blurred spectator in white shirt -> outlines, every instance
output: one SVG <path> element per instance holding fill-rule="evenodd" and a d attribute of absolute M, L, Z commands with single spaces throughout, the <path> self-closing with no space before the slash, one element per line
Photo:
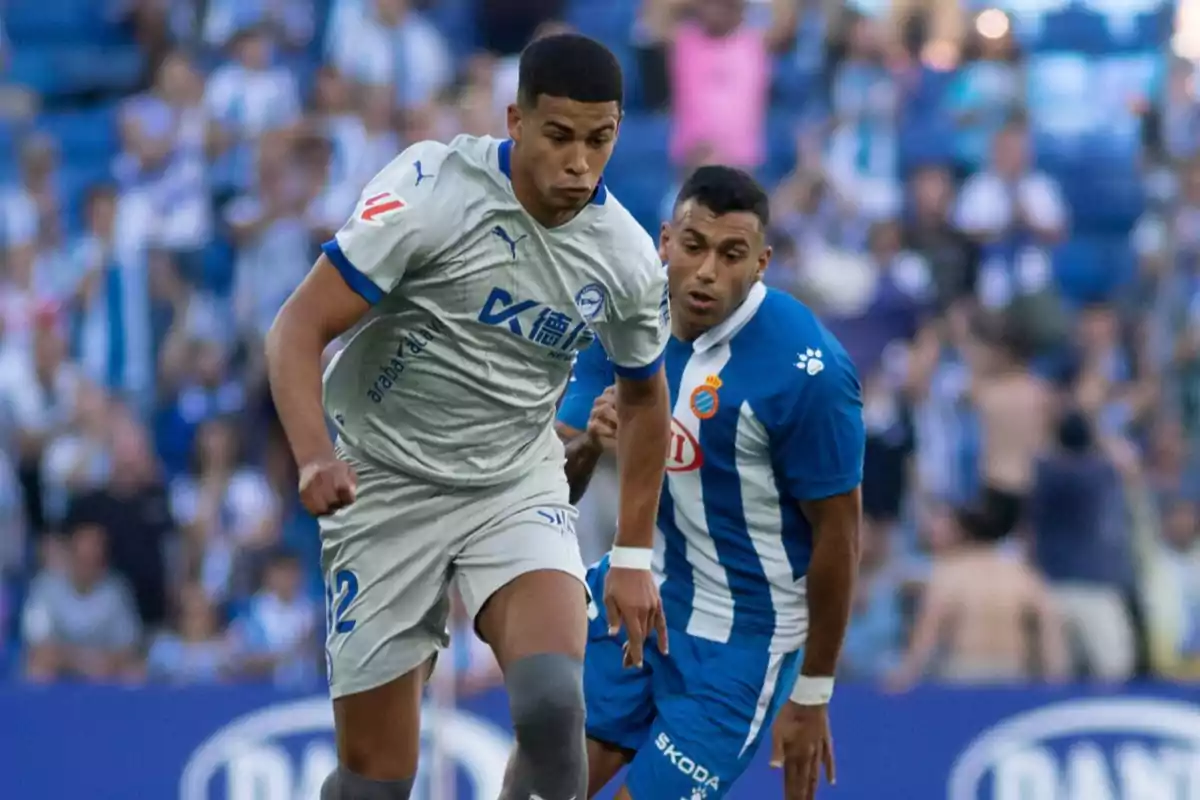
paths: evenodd
<path fill-rule="evenodd" d="M 64 572 L 45 568 L 34 580 L 22 614 L 22 637 L 27 648 L 25 668 L 27 679 L 40 682 L 64 678 L 75 678 L 90 681 L 107 681 L 132 677 L 139 667 L 137 653 L 142 631 L 131 592 L 125 581 L 108 570 L 106 555 L 107 532 L 95 523 L 77 526 L 70 534 L 68 563 Z"/>
<path fill-rule="evenodd" d="M 229 341 L 204 328 L 210 323 L 219 324 L 223 318 L 217 314 L 195 313 L 209 304 L 200 296 L 194 298 L 184 319 L 178 320 L 163 345 L 160 364 L 161 389 L 164 400 L 156 426 L 156 444 L 169 476 L 186 472 L 191 461 L 196 430 L 206 421 L 243 412 L 247 405 L 247 391 L 230 364 L 231 346 Z M 210 317 L 204 327 L 197 324 L 199 317 Z"/>
<path fill-rule="evenodd" d="M 311 100 L 312 104 L 309 114 L 312 132 L 325 137 L 330 143 L 331 149 L 330 180 L 335 183 L 357 183 L 362 157 L 359 148 L 361 144 L 363 124 L 355 104 L 355 93 L 347 80 L 334 67 L 324 66 L 316 74 Z M 390 100 L 391 92 L 384 90 Z"/>
<path fill-rule="evenodd" d="M 1162 134 L 1167 152 L 1173 158 L 1186 159 L 1195 155 L 1200 147 L 1200 66 L 1179 58 L 1171 63 L 1167 78 L 1166 96 L 1162 114 Z"/>
<path fill-rule="evenodd" d="M 434 25 L 410 7 L 409 0 L 369 0 L 358 10 L 335 11 L 328 33 L 327 46 L 329 61 L 348 77 L 363 84 L 392 86 L 397 106 L 402 109 L 421 107 L 428 104 L 454 80 L 454 66 L 446 42 Z"/>
<path fill-rule="evenodd" d="M 243 188 L 253 172 L 254 144 L 259 137 L 270 131 L 290 131 L 300 121 L 301 107 L 295 73 L 283 66 L 273 66 L 273 43 L 268 30 L 262 27 L 252 27 L 238 33 L 229 44 L 234 60 L 216 69 L 210 77 L 206 91 L 205 104 L 211 117 L 218 123 L 221 138 L 232 148 L 231 161 L 223 165 L 225 183 Z"/>
<path fill-rule="evenodd" d="M 1051 286 L 1053 276 L 1046 247 L 1057 242 L 1067 231 L 1068 213 L 1059 185 L 1052 177 L 1033 168 L 1030 163 L 1028 130 L 1022 121 L 1013 121 L 998 133 L 994 141 L 990 166 L 967 179 L 960 194 L 955 217 L 958 227 L 978 241 L 983 249 L 978 288 L 981 302 L 988 308 L 1005 308 L 1015 296 L 1034 294 Z"/>
<path fill-rule="evenodd" d="M 367 86 L 359 88 L 357 107 L 349 113 L 333 117 L 325 126 L 334 149 L 331 180 L 343 192 L 352 192 L 355 200 L 364 186 L 385 166 L 403 150 L 404 146 L 396 126 L 396 108 L 392 91 L 387 86 Z"/>
<path fill-rule="evenodd" d="M 308 137 L 297 142 L 296 164 L 297 175 L 303 183 L 303 194 L 307 201 L 303 211 L 303 219 L 307 229 L 310 249 L 314 256 L 321 243 L 328 241 L 354 211 L 361 189 L 345 182 L 339 183 L 332 182 L 332 144 L 324 137 Z"/>
<path fill-rule="evenodd" d="M 217 601 L 247 595 L 256 556 L 277 542 L 280 532 L 280 502 L 262 471 L 241 461 L 238 433 L 229 420 L 215 419 L 202 425 L 197 436 L 192 470 L 171 482 L 172 514 L 185 531 L 188 571 L 197 576 L 210 598 Z"/>
<path fill-rule="evenodd" d="M 189 59 L 181 52 L 169 54 L 160 67 L 152 91 L 125 100 L 120 121 L 123 152 L 114 163 L 114 171 L 124 191 L 142 196 L 148 204 L 149 219 L 144 230 L 132 234 L 140 240 L 151 239 L 154 245 L 174 253 L 192 280 L 198 280 L 200 251 L 212 236 L 212 208 L 207 171 L 207 150 L 209 131 L 209 111 L 204 108 L 204 85 Z"/>
<path fill-rule="evenodd" d="M 898 216 L 903 198 L 898 173 L 898 143 L 897 118 L 899 103 L 899 86 L 883 62 L 883 40 L 878 21 L 850 13 L 846 38 L 846 57 L 834 74 L 832 89 L 832 112 L 834 129 L 829 141 L 826 159 L 826 172 L 842 204 L 852 206 L 866 222 Z"/>
<path fill-rule="evenodd" d="M 231 677 L 234 655 L 232 645 L 222 628 L 216 609 L 199 585 L 189 582 L 179 592 L 175 623 L 171 629 L 156 636 L 149 649 L 147 660 L 147 676 L 150 681 L 175 685 L 219 683 Z"/>
<path fill-rule="evenodd" d="M 279 550 L 270 554 L 264 566 L 262 587 L 250 600 L 245 611 L 238 615 L 231 627 L 231 637 L 235 648 L 238 672 L 246 677 L 266 677 L 277 686 L 290 687 L 306 686 L 315 682 L 319 672 L 321 645 L 319 636 L 324 632 L 318 604 L 303 593 L 303 574 L 298 556 L 286 550 Z"/>
<path fill-rule="evenodd" d="M 215 49 L 223 48 L 237 32 L 251 26 L 269 25 L 279 33 L 282 42 L 290 47 L 299 48 L 308 44 L 314 34 L 316 13 L 313 0 L 208 0 L 204 18 L 202 38 L 205 44 Z"/>
<path fill-rule="evenodd" d="M 6 249 L 35 245 L 46 232 L 57 231 L 62 223 L 63 208 L 58 188 L 59 155 L 56 142 L 46 134 L 32 134 L 20 143 L 18 163 L 19 179 L 18 185 L 5 187 L 0 193 L 0 244 Z"/>
<path fill-rule="evenodd" d="M 90 190 L 85 201 L 86 232 L 75 245 L 72 252 L 73 274 L 76 278 L 71 305 L 74 312 L 74 350 L 84 372 L 91 380 L 117 396 L 131 399 L 145 411 L 153 402 L 154 378 L 153 341 L 149 276 L 144 251 L 118 236 L 118 198 L 112 187 L 101 185 Z"/>
<path fill-rule="evenodd" d="M 47 444 L 41 463 L 41 486 L 45 520 L 57 529 L 66 515 L 68 504 L 72 497 L 101 488 L 111 475 L 112 463 L 111 441 L 112 419 L 109 399 L 99 387 L 83 381 L 76 390 L 75 414 L 69 428 Z"/>
<path fill-rule="evenodd" d="M 263 338 L 283 304 L 305 276 L 312 262 L 309 238 L 304 216 L 308 198 L 286 142 L 272 141 L 265 141 L 261 152 L 255 190 L 231 202 L 224 213 L 236 245 L 233 305 L 239 331 L 255 340 Z"/>
<path fill-rule="evenodd" d="M 0 356 L 0 396 L 11 413 L 15 431 L 18 470 L 25 498 L 27 518 L 33 531 L 40 532 L 43 528 L 40 463 L 45 446 L 67 428 L 74 417 L 76 399 L 80 378 L 77 368 L 65 359 L 66 345 L 52 311 L 41 315 L 35 329 L 32 351 L 9 351 Z"/>

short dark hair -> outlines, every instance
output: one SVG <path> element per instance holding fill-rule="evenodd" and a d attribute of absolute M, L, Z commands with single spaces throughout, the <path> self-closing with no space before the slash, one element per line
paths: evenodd
<path fill-rule="evenodd" d="M 521 54 L 519 68 L 518 100 L 524 107 L 534 107 L 540 95 L 564 98 L 585 103 L 616 102 L 620 108 L 623 102 L 623 76 L 621 67 L 615 55 L 600 42 L 580 34 L 564 33 L 541 38 L 529 44 Z"/>
<path fill-rule="evenodd" d="M 719 216 L 736 212 L 748 212 L 757 217 L 765 230 L 770 224 L 769 198 L 766 192 L 754 178 L 743 170 L 727 166 L 709 165 L 696 169 L 683 184 L 676 198 L 675 210 L 688 201 L 694 201 Z"/>

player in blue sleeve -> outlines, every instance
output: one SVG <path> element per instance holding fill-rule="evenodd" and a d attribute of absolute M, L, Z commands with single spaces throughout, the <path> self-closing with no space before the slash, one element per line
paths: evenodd
<path fill-rule="evenodd" d="M 849 614 L 858 560 L 864 430 L 858 378 L 843 348 L 802 303 L 761 283 L 771 253 L 765 242 L 769 200 L 747 174 L 727 167 L 704 167 L 687 180 L 661 236 L 660 255 L 668 264 L 672 334 L 665 357 L 672 407 L 672 434 L 657 521 L 658 541 L 651 569 L 662 594 L 669 641 L 645 650 L 644 664 L 630 664 L 623 636 L 609 624 L 608 603 L 592 605 L 585 667 L 590 795 L 597 793 L 626 763 L 629 767 L 620 800 L 718 800 L 746 769 L 766 731 L 774 729 L 773 764 L 783 767 L 786 800 L 812 800 L 822 767 L 833 780 L 833 755 L 827 711 Z M 612 407 L 610 370 L 598 345 L 581 354 L 559 412 L 559 432 L 567 442 L 567 471 L 573 494 L 578 496 L 607 441 L 621 435 Z M 639 567 L 605 557 L 588 573 L 594 596 L 601 597 L 606 573 Z"/>

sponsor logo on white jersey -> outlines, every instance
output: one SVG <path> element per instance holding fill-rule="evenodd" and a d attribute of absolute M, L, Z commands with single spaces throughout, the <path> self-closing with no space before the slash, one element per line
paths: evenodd
<path fill-rule="evenodd" d="M 669 450 L 666 468 L 667 472 L 684 472 L 698 469 L 703 463 L 703 457 L 699 443 L 693 434 L 681 423 L 677 419 L 672 418 Z"/>

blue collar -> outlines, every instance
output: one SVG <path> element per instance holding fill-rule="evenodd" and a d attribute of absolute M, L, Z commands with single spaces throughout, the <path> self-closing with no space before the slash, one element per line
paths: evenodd
<path fill-rule="evenodd" d="M 511 181 L 511 153 L 513 142 L 510 138 L 500 142 L 498 150 L 498 165 L 501 172 Z M 590 201 L 594 205 L 605 205 L 608 193 L 603 177 L 601 177 Z"/>

